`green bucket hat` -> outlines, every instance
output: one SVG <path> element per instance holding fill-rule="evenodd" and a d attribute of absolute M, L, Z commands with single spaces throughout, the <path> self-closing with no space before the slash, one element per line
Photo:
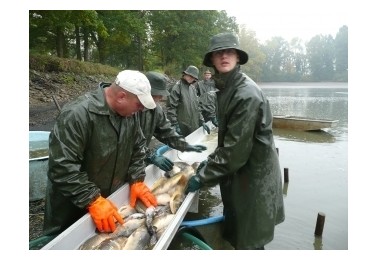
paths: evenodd
<path fill-rule="evenodd" d="M 244 51 L 240 49 L 239 39 L 237 35 L 233 33 L 221 33 L 212 37 L 210 41 L 210 46 L 205 56 L 202 64 L 208 67 L 212 67 L 213 65 L 210 58 L 211 58 L 211 53 L 215 51 L 227 49 L 236 49 L 237 52 L 239 56 L 239 64 L 241 65 L 245 64 L 248 60 L 248 54 Z"/>
<path fill-rule="evenodd" d="M 160 73 L 151 71 L 145 74 L 149 81 L 151 86 L 151 93 L 152 97 L 154 95 L 168 96 L 171 94 L 167 91 L 166 87 L 167 83 L 167 79 L 166 76 Z"/>
<path fill-rule="evenodd" d="M 192 65 L 188 66 L 186 70 L 182 72 L 189 75 L 193 77 L 197 80 L 198 80 L 199 76 L 199 69 L 196 67 Z"/>

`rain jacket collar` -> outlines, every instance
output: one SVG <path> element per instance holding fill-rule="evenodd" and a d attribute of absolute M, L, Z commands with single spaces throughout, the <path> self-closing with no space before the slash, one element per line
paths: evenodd
<path fill-rule="evenodd" d="M 212 78 L 214 79 L 215 83 L 217 89 L 221 90 L 225 89 L 228 84 L 229 79 L 233 79 L 235 74 L 238 74 L 236 73 L 240 72 L 240 66 L 241 65 L 237 64 L 234 69 L 226 73 L 222 74 L 220 74 L 216 71 L 215 75 Z"/>

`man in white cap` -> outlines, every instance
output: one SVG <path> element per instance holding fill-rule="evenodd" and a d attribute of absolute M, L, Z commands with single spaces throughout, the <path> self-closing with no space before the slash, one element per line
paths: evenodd
<path fill-rule="evenodd" d="M 107 197 L 127 182 L 130 184 L 130 196 L 132 200 L 140 199 L 147 207 L 157 206 L 156 199 L 144 183 L 145 171 L 145 150 L 146 140 L 140 130 L 140 124 L 136 113 L 145 109 L 154 109 L 156 105 L 151 95 L 151 86 L 145 75 L 139 71 L 125 70 L 118 74 L 114 83 L 101 83 L 97 89 L 82 96 L 64 106 L 51 132 L 49 140 L 49 158 L 48 179 L 44 223 L 44 235 L 55 235 L 59 234 L 85 214 L 89 212 L 99 232 L 114 232 L 117 222 L 124 223 L 115 206 Z"/>

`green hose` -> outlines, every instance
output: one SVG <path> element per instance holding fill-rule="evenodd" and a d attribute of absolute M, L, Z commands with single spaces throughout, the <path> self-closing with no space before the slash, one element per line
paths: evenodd
<path fill-rule="evenodd" d="M 211 250 L 213 249 L 201 240 L 194 236 L 188 233 L 184 232 L 182 234 L 183 238 L 184 237 L 198 245 L 201 249 L 206 250 Z"/>

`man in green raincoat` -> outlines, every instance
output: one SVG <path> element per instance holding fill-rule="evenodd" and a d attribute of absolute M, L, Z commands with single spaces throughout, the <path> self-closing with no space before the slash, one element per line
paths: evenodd
<path fill-rule="evenodd" d="M 196 175 L 189 179 L 187 192 L 192 192 L 199 189 L 203 186 L 213 186 L 219 183 L 223 202 L 224 228 L 223 236 L 236 249 L 263 249 L 266 244 L 273 240 L 275 225 L 283 222 L 285 217 L 283 200 L 281 172 L 278 156 L 275 146 L 272 129 L 272 115 L 268 100 L 256 83 L 241 71 L 240 66 L 248 61 L 248 54 L 240 49 L 238 36 L 232 33 L 220 33 L 211 38 L 209 50 L 205 55 L 203 64 L 215 70 L 214 80 L 217 88 L 218 112 L 218 146 L 213 153 L 208 156 L 208 160 L 201 163 L 197 170 Z"/>
<path fill-rule="evenodd" d="M 141 128 L 146 139 L 146 144 L 148 147 L 153 136 L 158 140 L 172 148 L 173 148 L 182 152 L 186 151 L 189 152 L 201 152 L 207 149 L 205 146 L 199 145 L 191 145 L 185 141 L 184 137 L 176 132 L 175 128 L 171 124 L 159 103 L 164 96 L 169 96 L 169 93 L 166 89 L 166 85 L 167 81 L 165 76 L 159 72 L 150 71 L 145 74 L 151 85 L 151 93 L 156 103 L 156 108 L 139 112 L 140 116 L 140 122 Z M 172 170 L 174 163 L 164 156 L 162 155 L 158 155 L 147 147 L 147 162 L 155 165 L 164 171 L 168 171 Z"/>
<path fill-rule="evenodd" d="M 197 129 L 202 126 L 207 133 L 211 133 L 209 127 L 205 124 L 203 116 L 199 108 L 199 101 L 196 93 L 196 89 L 193 84 L 198 80 L 199 69 L 191 64 L 186 70 L 182 72 L 182 77 L 172 88 L 168 97 L 166 106 L 168 119 L 170 120 L 172 125 L 176 128 L 176 132 L 186 137 Z"/>
<path fill-rule="evenodd" d="M 217 102 L 216 97 L 216 93 L 214 93 L 218 90 L 216 89 L 214 80 L 212 78 L 212 74 L 210 70 L 206 70 L 204 73 L 204 79 L 200 81 L 198 81 L 195 85 L 199 99 L 199 108 L 203 116 L 205 122 L 209 121 L 210 120 L 217 128 L 217 118 L 216 111 L 217 109 L 216 104 Z"/>
<path fill-rule="evenodd" d="M 106 198 L 128 181 L 130 188 L 130 206 L 134 206 L 138 198 L 148 207 L 157 205 L 156 199 L 144 183 L 145 171 L 145 149 L 146 141 L 141 131 L 138 117 L 136 113 L 144 109 L 154 109 L 156 105 L 151 94 L 150 84 L 145 75 L 138 71 L 124 70 L 119 73 L 112 84 L 100 84 L 99 88 L 83 95 L 63 107 L 50 134 L 49 145 L 48 181 L 47 185 L 44 224 L 44 235 L 55 235 L 62 232 L 86 213 L 89 212 L 99 232 L 114 232 L 117 222 L 124 223 L 114 204 Z"/>

